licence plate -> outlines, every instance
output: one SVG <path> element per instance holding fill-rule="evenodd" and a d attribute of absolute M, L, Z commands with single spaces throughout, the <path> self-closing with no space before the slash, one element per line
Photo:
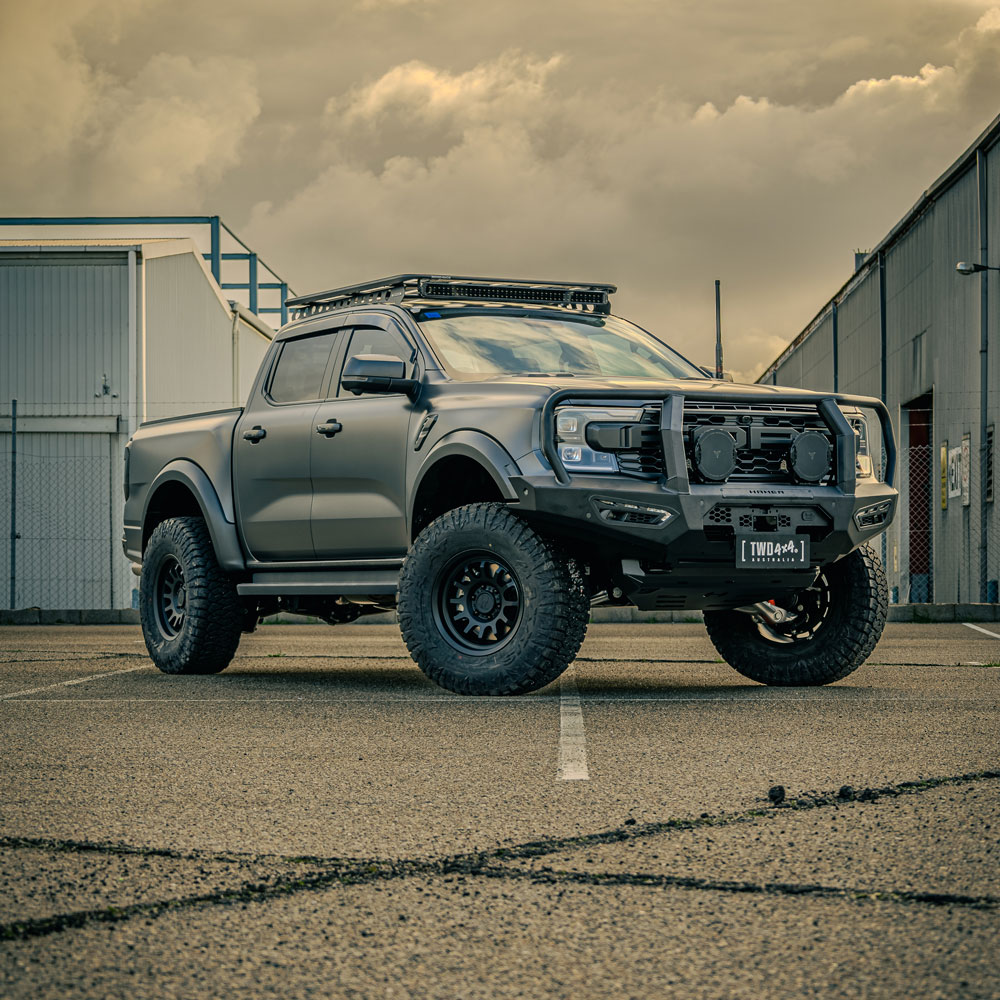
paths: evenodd
<path fill-rule="evenodd" d="M 777 567 L 806 567 L 810 566 L 809 551 L 809 537 L 805 535 L 743 534 L 736 536 L 736 568 Z"/>

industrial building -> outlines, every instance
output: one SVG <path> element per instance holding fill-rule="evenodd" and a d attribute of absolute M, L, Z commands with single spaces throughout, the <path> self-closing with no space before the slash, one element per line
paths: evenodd
<path fill-rule="evenodd" d="M 0 220 L 0 278 L 0 525 L 0 607 L 18 609 L 132 609 L 137 581 L 121 549 L 123 449 L 130 434 L 142 421 L 243 404 L 274 330 L 250 308 L 281 318 L 288 285 L 259 266 L 255 255 L 240 243 L 227 248 L 218 218 L 180 220 Z M 225 267 L 243 266 L 247 281 L 225 281 Z"/>
<path fill-rule="evenodd" d="M 757 382 L 879 396 L 890 408 L 900 448 L 898 517 L 881 540 L 892 600 L 897 603 L 996 602 L 1000 562 L 1000 518 L 994 500 L 994 440 L 1000 409 L 1000 148 L 999 115 L 870 253 L 857 255 L 855 272 L 788 347 L 762 374 Z"/>

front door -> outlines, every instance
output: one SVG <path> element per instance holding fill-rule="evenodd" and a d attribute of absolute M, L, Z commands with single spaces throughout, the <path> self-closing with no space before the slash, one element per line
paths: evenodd
<path fill-rule="evenodd" d="M 284 341 L 266 383 L 254 394 L 237 428 L 234 443 L 235 479 L 240 524 L 247 549 L 259 561 L 310 560 L 314 555 L 310 525 L 312 486 L 310 470 L 310 450 L 315 433 L 316 413 L 330 377 L 329 366 L 341 331 L 327 331 Z"/>
<path fill-rule="evenodd" d="M 413 406 L 406 394 L 356 396 L 339 388 L 336 398 L 319 404 L 311 446 L 311 462 L 313 482 L 312 525 L 313 547 L 318 558 L 388 557 L 405 555 L 409 541 L 406 528 L 405 469 Z M 336 374 L 337 382 L 345 360 L 355 355 L 376 354 L 400 357 L 412 368 L 414 352 L 400 330 L 391 323 L 387 328 L 361 327 L 351 331 Z"/>

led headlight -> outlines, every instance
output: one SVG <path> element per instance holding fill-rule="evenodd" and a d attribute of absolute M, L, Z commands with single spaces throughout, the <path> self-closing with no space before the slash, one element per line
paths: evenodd
<path fill-rule="evenodd" d="M 856 438 L 856 477 L 861 478 L 872 478 L 874 474 L 873 462 L 869 449 L 868 425 L 865 417 L 857 416 L 851 418 L 850 422 L 855 432 Z"/>
<path fill-rule="evenodd" d="M 639 423 L 644 411 L 639 407 L 591 407 L 581 408 L 568 406 L 558 408 L 555 420 L 556 443 L 560 460 L 569 472 L 601 472 L 618 473 L 618 463 L 613 453 L 593 448 L 587 443 L 587 426 L 593 423 Z"/>

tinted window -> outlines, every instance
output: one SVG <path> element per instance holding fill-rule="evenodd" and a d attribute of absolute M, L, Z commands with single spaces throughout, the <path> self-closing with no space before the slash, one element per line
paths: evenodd
<path fill-rule="evenodd" d="M 327 333 L 315 336 L 291 340 L 284 343 L 270 385 L 269 396 L 278 403 L 314 400 L 320 397 L 324 374 L 336 333 Z"/>
<path fill-rule="evenodd" d="M 704 373 L 642 329 L 616 317 L 583 316 L 575 317 L 525 316 L 479 313 L 447 313 L 435 310 L 432 314 L 419 318 L 422 331 L 451 374 L 459 378 L 473 379 L 502 374 L 568 374 L 587 377 L 688 378 L 704 378 Z"/>

